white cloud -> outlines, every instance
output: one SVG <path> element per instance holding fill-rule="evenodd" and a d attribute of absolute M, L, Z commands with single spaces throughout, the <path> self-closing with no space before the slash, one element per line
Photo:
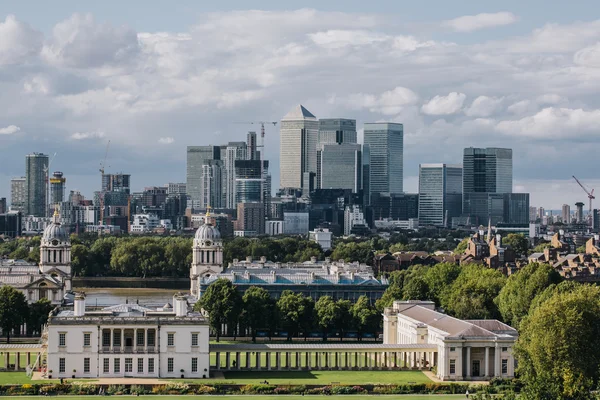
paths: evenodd
<path fill-rule="evenodd" d="M 105 133 L 101 131 L 95 131 L 93 132 L 77 132 L 71 135 L 70 138 L 74 140 L 83 140 L 94 139 L 103 138 L 105 135 Z"/>
<path fill-rule="evenodd" d="M 600 126 L 600 110 L 589 110 L 564 108 L 548 107 L 531 116 L 528 116 L 518 120 L 511 120 L 499 122 L 496 128 L 501 132 L 510 135 L 550 139 L 573 139 L 577 137 L 597 137 L 598 126 Z"/>
<path fill-rule="evenodd" d="M 162 137 L 158 139 L 158 143 L 163 144 L 172 144 L 174 142 L 174 138 L 172 137 Z"/>
<path fill-rule="evenodd" d="M 0 22 L 0 65 L 17 64 L 25 62 L 30 58 L 38 54 L 42 45 L 42 34 L 23 22 L 18 21 L 14 15 L 7 15 L 4 22 Z"/>
<path fill-rule="evenodd" d="M 509 12 L 499 12 L 495 13 L 482 13 L 475 15 L 462 16 L 454 19 L 445 21 L 443 25 L 452 29 L 458 32 L 470 32 L 482 29 L 503 26 L 513 24 L 518 20 L 517 16 Z"/>
<path fill-rule="evenodd" d="M 600 68 L 600 41 L 594 45 L 584 48 L 576 52 L 574 56 L 574 60 L 575 64 L 586 67 Z"/>
<path fill-rule="evenodd" d="M 313 42 L 322 47 L 330 49 L 339 49 L 348 46 L 358 47 L 365 46 L 384 45 L 393 50 L 404 52 L 411 52 L 423 47 L 429 47 L 435 44 L 433 41 L 427 41 L 421 42 L 413 36 L 404 36 L 406 35 L 397 36 L 387 35 L 382 33 L 362 30 L 327 30 L 308 35 Z"/>
<path fill-rule="evenodd" d="M 0 128 L 0 135 L 11 135 L 16 133 L 20 131 L 21 130 L 20 127 L 13 125 L 9 125 L 9 126 L 2 128 Z"/>
<path fill-rule="evenodd" d="M 538 104 L 548 104 L 553 105 L 561 103 L 566 101 L 567 99 L 557 94 L 545 94 L 537 97 L 536 100 Z"/>
<path fill-rule="evenodd" d="M 386 91 L 378 95 L 359 93 L 350 94 L 347 98 L 332 97 L 329 102 L 343 104 L 355 110 L 366 109 L 372 112 L 379 113 L 385 115 L 395 115 L 401 112 L 407 106 L 415 104 L 418 100 L 418 96 L 410 89 L 403 87 L 397 87 L 391 90 Z"/>
<path fill-rule="evenodd" d="M 483 96 L 478 96 L 472 103 L 470 107 L 465 110 L 465 115 L 473 117 L 487 117 L 492 115 L 496 113 L 500 108 L 502 104 L 504 99 L 502 98 Z"/>
<path fill-rule="evenodd" d="M 447 115 L 454 114 L 461 110 L 461 109 L 467 96 L 464 93 L 452 92 L 445 96 L 437 95 L 422 106 L 421 110 L 424 114 L 433 115 Z"/>
<path fill-rule="evenodd" d="M 523 114 L 532 109 L 532 102 L 529 100 L 522 100 L 517 102 L 510 105 L 507 109 L 507 111 L 512 113 L 515 114 Z"/>

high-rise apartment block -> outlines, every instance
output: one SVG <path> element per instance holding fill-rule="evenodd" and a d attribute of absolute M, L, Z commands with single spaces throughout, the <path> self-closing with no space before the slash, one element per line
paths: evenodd
<path fill-rule="evenodd" d="M 26 214 L 41 217 L 46 216 L 47 212 L 47 205 L 48 203 L 47 194 L 49 156 L 41 153 L 33 153 L 26 156 Z"/>
<path fill-rule="evenodd" d="M 461 165 L 437 164 L 421 164 L 419 167 L 419 197 L 418 201 L 419 213 L 419 224 L 422 226 L 432 225 L 437 226 L 450 226 L 452 218 L 460 216 L 462 208 L 462 180 L 463 170 Z"/>
<path fill-rule="evenodd" d="M 250 131 L 252 132 L 248 132 L 246 146 L 247 144 L 247 159 L 252 160 L 260 159 L 259 158 L 257 147 L 257 136 L 256 132 Z"/>
<path fill-rule="evenodd" d="M 371 194 L 376 193 L 403 193 L 403 125 L 396 123 L 364 123 L 364 145 L 368 146 L 370 154 L 370 170 L 369 189 Z"/>
<path fill-rule="evenodd" d="M 225 155 L 224 156 L 224 167 L 225 165 L 224 178 L 225 202 L 224 207 L 230 209 L 234 209 L 238 201 L 236 197 L 236 162 L 239 160 L 245 160 L 249 158 L 249 152 L 253 148 L 245 142 L 230 142 L 228 145 L 224 146 Z M 256 152 L 256 138 L 254 134 L 253 142 L 254 150 L 252 151 Z M 249 141 L 251 138 L 249 134 Z"/>
<path fill-rule="evenodd" d="M 294 188 L 301 189 L 307 181 L 305 178 L 307 172 L 309 177 L 312 172 L 316 177 L 317 163 L 317 141 L 319 129 L 319 122 L 316 117 L 300 104 L 293 109 L 281 120 L 280 133 L 280 188 Z"/>
<path fill-rule="evenodd" d="M 202 166 L 202 173 L 200 181 L 200 197 L 198 206 L 202 209 L 213 208 L 222 208 L 224 203 L 223 178 L 223 171 L 224 173 L 223 162 L 220 160 L 206 160 Z"/>
<path fill-rule="evenodd" d="M 120 192 L 129 195 L 131 192 L 131 174 L 118 173 L 116 174 L 102 174 L 102 191 L 107 192 Z"/>
<path fill-rule="evenodd" d="M 566 204 L 563 204 L 562 209 L 562 222 L 565 224 L 569 224 L 571 221 L 571 210 L 570 205 Z"/>
<path fill-rule="evenodd" d="M 220 160 L 221 152 L 219 146 L 187 146 L 187 178 L 186 185 L 187 193 L 190 198 L 193 208 L 201 208 L 202 199 L 203 197 L 202 182 L 204 174 L 203 167 L 209 160 Z"/>
<path fill-rule="evenodd" d="M 26 177 L 19 177 L 11 179 L 11 205 L 10 207 L 12 211 L 18 211 L 24 213 L 26 212 L 27 192 Z"/>
<path fill-rule="evenodd" d="M 186 194 L 187 192 L 186 187 L 186 183 L 168 183 L 167 186 L 167 193 L 168 195 L 175 194 Z"/>
<path fill-rule="evenodd" d="M 49 207 L 50 209 L 48 214 L 53 214 L 56 206 L 65 201 L 66 178 L 65 178 L 63 172 L 55 171 L 50 179 L 50 202 Z"/>

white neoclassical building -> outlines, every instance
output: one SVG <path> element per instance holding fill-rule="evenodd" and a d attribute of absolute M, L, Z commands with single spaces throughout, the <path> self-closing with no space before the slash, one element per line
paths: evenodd
<path fill-rule="evenodd" d="M 0 260 L 0 286 L 9 285 L 23 292 L 28 302 L 32 303 L 44 298 L 49 299 L 52 303 L 57 305 L 62 303 L 65 294 L 71 290 L 71 246 L 69 234 L 60 223 L 60 215 L 56 211 L 52 223 L 46 227 L 41 238 L 40 249 L 40 265 L 33 264 L 22 260 Z"/>
<path fill-rule="evenodd" d="M 96 378 L 100 377 L 177 378 L 183 376 L 187 378 L 209 378 L 209 332 L 208 321 L 202 314 L 192 311 L 185 295 L 179 294 L 174 296 L 173 303 L 158 309 L 152 309 L 136 304 L 124 304 L 107 307 L 99 310 L 86 310 L 84 294 L 76 294 L 73 309 L 56 311 L 49 317 L 46 336 L 47 362 L 47 376 L 54 378 Z"/>
<path fill-rule="evenodd" d="M 207 213 L 204 224 L 199 227 L 196 232 L 192 247 L 193 257 L 190 272 L 190 276 L 191 286 L 190 291 L 193 296 L 199 297 L 199 281 L 205 278 L 215 276 L 223 271 L 223 244 L 220 232 L 212 223 L 209 214 Z"/>
<path fill-rule="evenodd" d="M 438 378 L 445 380 L 486 380 L 495 377 L 514 378 L 514 366 L 513 347 L 518 336 L 516 329 L 496 320 L 461 320 L 436 311 L 433 301 L 395 301 L 392 307 L 386 308 L 383 315 L 384 321 L 384 344 L 429 344 L 438 350 L 435 352 L 422 355 L 433 359 L 424 361 L 427 365 L 436 365 Z"/>

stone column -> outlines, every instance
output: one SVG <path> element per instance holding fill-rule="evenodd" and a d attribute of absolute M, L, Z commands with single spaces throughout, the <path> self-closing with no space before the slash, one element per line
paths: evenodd
<path fill-rule="evenodd" d="M 133 352 L 136 353 L 137 351 L 137 342 L 138 328 L 134 328 L 133 333 Z"/>
<path fill-rule="evenodd" d="M 494 361 L 494 376 L 497 377 L 502 376 L 501 363 L 501 348 L 500 346 L 497 342 L 495 346 Z"/>
<path fill-rule="evenodd" d="M 485 366 L 484 364 L 485 370 L 484 368 L 485 373 L 484 377 L 489 377 L 489 347 L 486 346 L 485 349 Z"/>
<path fill-rule="evenodd" d="M 228 350 L 225 354 L 225 370 L 229 370 L 230 368 L 230 353 Z"/>
<path fill-rule="evenodd" d="M 245 357 L 246 361 L 245 366 L 246 369 L 251 369 L 251 354 L 250 352 L 246 352 Z"/>
<path fill-rule="evenodd" d="M 467 379 L 470 379 L 471 377 L 471 348 L 469 345 L 466 349 L 466 375 Z"/>
<path fill-rule="evenodd" d="M 311 357 L 309 352 L 307 351 L 305 354 L 305 361 L 306 367 L 309 371 L 311 368 Z"/>
<path fill-rule="evenodd" d="M 236 361 L 235 359 L 236 365 L 236 369 L 239 370 L 240 370 L 240 363 L 241 359 L 240 354 L 241 356 L 240 352 L 236 352 Z"/>
<path fill-rule="evenodd" d="M 256 369 L 259 370 L 260 370 L 261 366 L 261 361 L 260 352 L 256 352 Z"/>
<path fill-rule="evenodd" d="M 16 353 L 15 364 L 15 371 L 18 371 L 20 366 L 20 353 L 18 352 Z"/>
<path fill-rule="evenodd" d="M 125 345 L 124 334 L 124 329 L 121 329 L 120 332 L 121 337 L 120 350 L 122 353 L 124 350 Z"/>
<path fill-rule="evenodd" d="M 276 368 L 277 370 L 281 370 L 281 354 L 278 350 L 275 354 L 276 358 Z"/>

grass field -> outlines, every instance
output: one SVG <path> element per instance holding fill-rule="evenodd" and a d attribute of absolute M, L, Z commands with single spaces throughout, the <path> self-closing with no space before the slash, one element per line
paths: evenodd
<path fill-rule="evenodd" d="M 406 400 L 443 400 L 464 399 L 465 395 L 377 395 L 373 396 L 367 395 L 334 395 L 325 397 L 332 400 L 361 400 L 377 398 L 399 399 Z M 220 400 L 243 400 L 249 398 L 253 400 L 274 399 L 276 395 L 256 395 L 248 396 L 241 395 L 237 396 L 223 395 L 215 396 Z M 191 397 L 188 395 L 174 396 L 168 395 L 164 396 L 156 395 L 144 396 L 135 397 L 135 399 L 146 400 L 160 399 L 161 400 L 179 400 Z M 55 400 L 88 400 L 99 396 L 95 395 L 89 396 L 52 396 L 51 398 Z M 324 396 L 304 396 L 286 395 L 282 397 L 288 400 L 305 400 L 308 398 L 321 398 Z M 19 396 L 19 400 L 39 400 L 41 397 L 29 396 Z M 131 396 L 116 396 L 126 398 Z"/>

